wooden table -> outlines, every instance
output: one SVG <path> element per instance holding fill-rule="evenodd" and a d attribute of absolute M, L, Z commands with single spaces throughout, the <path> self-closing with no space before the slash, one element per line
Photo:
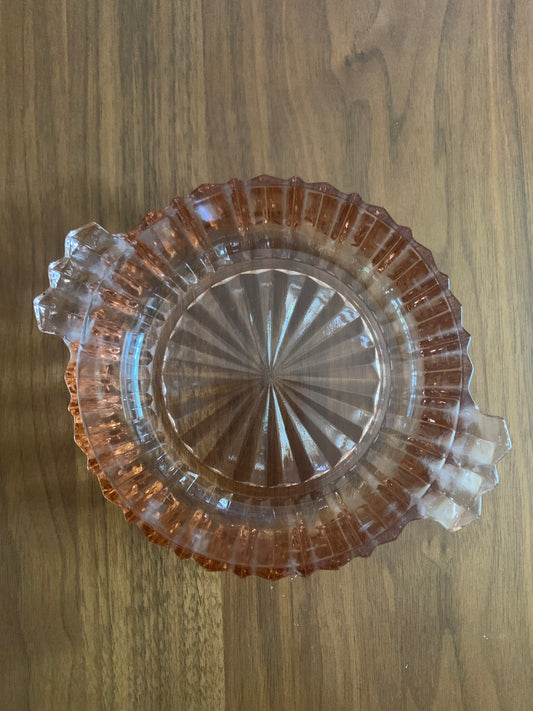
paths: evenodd
<path fill-rule="evenodd" d="M 532 411 L 532 326 L 533 6 L 528 0 L 390 1 L 252 0 L 94 0 L 0 1 L 1 343 L 1 562 L 0 707 L 6 711 L 195 710 L 219 711 L 526 710 L 533 708 Z M 60 342 L 37 332 L 30 299 L 46 287 L 46 264 L 60 256 L 66 231 L 94 219 L 115 232 L 133 228 L 144 213 L 205 182 L 264 173 L 326 181 L 384 207 L 432 251 L 462 303 L 476 369 L 471 388 L 482 410 L 507 417 L 515 451 L 500 465 L 501 487 L 484 498 L 482 519 L 454 535 L 429 522 L 411 523 L 397 541 L 336 571 L 276 583 L 207 572 L 152 545 L 105 500 L 74 443 L 62 374 L 68 354 Z"/>

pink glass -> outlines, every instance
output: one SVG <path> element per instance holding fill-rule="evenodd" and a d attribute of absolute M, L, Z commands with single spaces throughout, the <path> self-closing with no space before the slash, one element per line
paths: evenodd
<path fill-rule="evenodd" d="M 472 367 L 467 351 L 469 336 L 461 326 L 461 308 L 429 252 L 383 210 L 325 184 L 261 176 L 251 180 L 205 185 L 157 212 L 149 213 L 133 233 L 112 235 L 94 223 L 68 233 L 64 258 L 49 265 L 50 288 L 34 301 L 39 329 L 63 337 L 72 355 L 66 374 L 77 441 L 108 498 L 153 541 L 212 570 L 231 570 L 242 576 L 253 574 L 271 579 L 340 567 L 355 556 L 368 556 L 376 545 L 396 538 L 407 521 L 428 517 L 455 531 L 480 516 L 481 495 L 497 484 L 496 462 L 511 448 L 504 420 L 480 413 L 468 390 Z"/>

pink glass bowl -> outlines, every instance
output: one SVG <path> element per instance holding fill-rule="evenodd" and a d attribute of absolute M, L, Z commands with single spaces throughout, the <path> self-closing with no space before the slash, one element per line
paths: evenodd
<path fill-rule="evenodd" d="M 49 265 L 50 288 L 34 301 L 39 329 L 62 337 L 72 353 L 66 374 L 77 441 L 107 496 L 153 541 L 212 570 L 232 570 L 240 576 L 254 574 L 271 579 L 339 567 L 355 556 L 368 556 L 376 545 L 396 538 L 407 521 L 430 517 L 452 531 L 479 517 L 481 495 L 497 484 L 496 462 L 511 448 L 504 420 L 480 413 L 468 392 L 472 367 L 467 351 L 469 337 L 461 325 L 461 306 L 449 291 L 448 278 L 437 270 L 431 254 L 383 210 L 325 184 L 261 176 L 251 180 L 205 185 L 157 212 L 149 213 L 134 232 L 112 235 L 94 223 L 68 233 L 64 258 Z"/>

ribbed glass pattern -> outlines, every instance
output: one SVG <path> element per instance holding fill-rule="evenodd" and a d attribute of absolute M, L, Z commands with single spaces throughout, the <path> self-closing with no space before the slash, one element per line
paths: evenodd
<path fill-rule="evenodd" d="M 368 555 L 376 545 L 395 538 L 407 522 L 418 517 L 433 518 L 454 531 L 479 516 L 481 495 L 497 484 L 496 463 L 511 447 L 504 421 L 480 413 L 467 390 L 472 369 L 467 350 L 469 337 L 461 326 L 461 308 L 429 252 L 382 210 L 326 185 L 261 176 L 248 181 L 204 186 L 145 218 L 137 230 L 113 236 L 94 223 L 67 235 L 64 257 L 50 265 L 50 288 L 34 301 L 40 329 L 63 337 L 72 352 L 67 375 L 76 438 L 107 496 L 156 543 L 170 547 L 181 557 L 192 557 L 207 568 L 273 578 L 343 565 L 352 557 Z"/>

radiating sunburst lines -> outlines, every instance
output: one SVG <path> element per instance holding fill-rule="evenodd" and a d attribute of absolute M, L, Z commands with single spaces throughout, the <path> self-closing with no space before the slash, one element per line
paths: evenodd
<path fill-rule="evenodd" d="M 168 342 L 163 365 L 163 390 L 169 415 L 178 436 L 201 462 L 237 482 L 265 486 L 296 484 L 326 472 L 357 447 L 374 418 L 380 386 L 380 373 L 373 335 L 356 307 L 327 285 L 303 273 L 279 269 L 262 269 L 240 273 L 213 286 L 193 302 L 178 321 Z"/>
<path fill-rule="evenodd" d="M 245 345 L 246 341 L 246 329 L 238 313 L 232 313 L 231 305 L 225 310 L 223 301 L 220 306 L 216 299 L 221 297 L 217 289 L 212 299 L 208 299 L 206 306 L 196 302 L 188 312 L 192 319 L 203 329 L 209 333 L 210 337 L 216 342 L 220 340 L 227 346 L 234 348 L 246 360 L 255 357 L 256 353 L 247 353 Z M 193 324 L 191 328 L 195 334 L 197 326 Z"/>
<path fill-rule="evenodd" d="M 303 338 L 306 331 L 315 314 L 323 310 L 329 294 L 324 293 L 325 289 L 319 289 L 317 284 L 314 280 L 306 279 L 300 289 L 297 298 L 291 311 L 291 315 L 286 329 L 283 330 L 283 335 L 277 345 L 275 356 L 276 360 L 282 362 L 288 349 L 301 337 Z"/>
<path fill-rule="evenodd" d="M 314 317 L 311 312 L 315 311 L 312 304 L 310 308 L 310 316 L 303 319 L 301 325 L 301 329 L 294 333 L 291 338 L 286 340 L 279 354 L 280 358 L 289 362 L 299 355 L 303 350 L 307 351 L 319 338 L 322 342 L 344 326 L 346 322 L 357 320 L 357 316 L 351 307 L 345 306 L 345 301 L 337 294 L 333 295 L 326 303 L 324 293 L 319 293 L 315 301 L 318 307 L 318 312 Z M 287 359 L 287 352 L 290 348 L 292 352 L 291 357 Z"/>
<path fill-rule="evenodd" d="M 145 218 L 135 232 L 113 236 L 94 223 L 67 235 L 64 258 L 50 266 L 50 288 L 34 302 L 40 329 L 63 337 L 72 353 L 66 378 L 71 392 L 76 438 L 107 495 L 156 543 L 172 546 L 180 557 L 193 557 L 209 570 L 233 569 L 238 575 L 256 574 L 273 579 L 297 572 L 305 575 L 319 568 L 336 568 L 355 555 L 368 555 L 375 546 L 396 537 L 403 526 L 414 517 L 434 518 L 450 530 L 460 528 L 478 515 L 479 496 L 497 483 L 495 464 L 510 448 L 504 421 L 480 414 L 469 393 L 468 335 L 461 327 L 461 308 L 428 250 L 414 241 L 409 229 L 398 227 L 383 209 L 367 205 L 356 195 L 347 196 L 328 185 L 260 176 L 251 180 L 204 186 Z"/>
<path fill-rule="evenodd" d="M 365 347 L 370 341 L 367 335 L 363 334 L 364 324 L 359 317 L 349 321 L 344 325 L 334 323 L 335 328 L 326 333 L 322 331 L 313 338 L 309 338 L 305 346 L 306 358 L 310 359 L 318 354 L 324 355 L 347 340 L 354 340 L 360 337 L 361 346 Z M 287 368 L 299 360 L 300 356 L 301 346 L 296 345 L 291 352 L 284 360 L 284 367 Z"/>

